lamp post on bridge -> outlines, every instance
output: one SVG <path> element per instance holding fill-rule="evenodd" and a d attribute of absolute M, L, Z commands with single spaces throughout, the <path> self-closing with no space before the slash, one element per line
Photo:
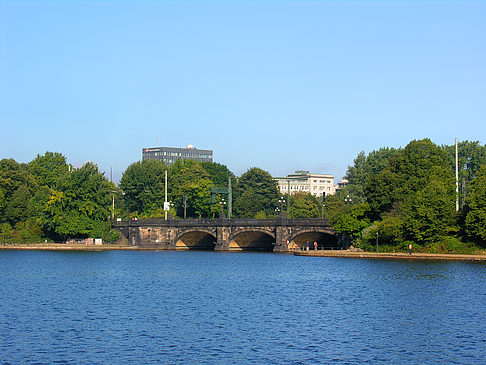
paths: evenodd
<path fill-rule="evenodd" d="M 184 215 L 184 219 L 186 219 L 186 215 L 187 201 L 187 197 L 185 192 L 183 195 L 183 203 Z"/>
<path fill-rule="evenodd" d="M 286 201 L 282 195 L 278 201 L 280 204 L 280 211 L 281 213 L 279 214 L 283 214 L 283 205 Z"/>
<path fill-rule="evenodd" d="M 224 206 L 228 203 L 223 199 L 221 199 L 221 201 L 219 203 L 221 207 L 221 218 L 225 217 L 224 212 Z"/>
<path fill-rule="evenodd" d="M 275 209 L 275 213 L 276 217 L 278 217 L 280 210 L 277 206 Z"/>
<path fill-rule="evenodd" d="M 171 214 L 171 210 L 174 206 L 174 203 L 170 201 L 168 201 L 167 204 L 168 210 L 167 208 L 166 213 L 168 217 L 168 219 L 173 219 L 172 212 Z"/>

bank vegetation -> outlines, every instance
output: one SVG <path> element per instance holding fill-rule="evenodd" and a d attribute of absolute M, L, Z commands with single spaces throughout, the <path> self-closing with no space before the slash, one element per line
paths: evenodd
<path fill-rule="evenodd" d="M 175 218 L 218 218 L 221 213 L 221 202 L 228 199 L 227 194 L 211 194 L 211 188 L 227 188 L 229 179 L 232 186 L 233 218 L 274 218 L 281 207 L 290 218 L 310 218 L 327 217 L 335 229 L 347 238 L 349 243 L 364 250 L 376 251 L 377 243 L 380 252 L 405 251 L 411 242 L 417 251 L 438 252 L 475 253 L 486 246 L 486 147 L 477 142 L 464 141 L 459 144 L 459 211 L 455 210 L 456 203 L 454 146 L 439 146 L 427 139 L 411 141 L 406 147 L 397 149 L 385 147 L 367 154 L 361 152 L 346 172 L 348 184 L 334 195 L 328 195 L 323 199 L 304 192 L 287 195 L 280 194 L 276 182 L 268 172 L 256 167 L 237 177 L 223 164 L 180 161 L 171 166 L 159 161 L 147 160 L 132 163 L 127 167 L 118 185 L 110 182 L 94 163 L 89 162 L 78 168 L 72 167 L 61 153 L 49 152 L 37 156 L 27 164 L 8 159 L 0 160 L 0 238 L 2 243 L 23 243 L 63 241 L 90 237 L 101 238 L 106 242 L 114 242 L 119 238 L 118 233 L 110 228 L 113 219 L 135 219 L 163 217 L 165 196 L 165 170 L 168 176 L 167 185 L 168 199 L 171 203 L 170 214 Z"/>

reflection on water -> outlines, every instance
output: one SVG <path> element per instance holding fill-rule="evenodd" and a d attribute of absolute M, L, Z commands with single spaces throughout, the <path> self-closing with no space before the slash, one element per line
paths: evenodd
<path fill-rule="evenodd" d="M 2 298 L 0 307 L 0 361 L 10 363 L 208 363 L 300 364 L 321 363 L 482 363 L 486 357 L 486 321 L 483 314 L 486 301 L 486 265 L 448 262 L 420 262 L 308 257 L 261 253 L 169 252 L 100 252 L 96 253 L 32 252 L 0 252 Z"/>

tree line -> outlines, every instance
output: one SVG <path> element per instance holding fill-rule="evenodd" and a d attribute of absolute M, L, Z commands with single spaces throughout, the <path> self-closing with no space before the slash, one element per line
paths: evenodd
<path fill-rule="evenodd" d="M 43 155 L 38 155 L 29 163 L 19 163 L 12 159 L 0 160 L 0 239 L 4 242 L 14 243 L 52 241 L 63 241 L 73 238 L 95 237 L 110 242 L 119 239 L 118 233 L 111 229 L 112 219 L 157 218 L 164 216 L 165 187 L 165 171 L 167 171 L 168 199 L 171 203 L 171 213 L 175 220 L 184 216 L 184 200 L 186 218 L 218 218 L 221 213 L 221 201 L 228 198 L 225 194 L 215 194 L 211 200 L 210 190 L 214 187 L 227 187 L 229 178 L 232 182 L 233 216 L 243 218 L 272 218 L 277 214 L 276 210 L 282 197 L 276 182 L 269 173 L 259 168 L 252 168 L 238 178 L 225 166 L 219 163 L 179 161 L 170 166 L 163 162 L 154 160 L 145 160 L 133 163 L 125 170 L 118 186 L 109 181 L 92 161 L 74 169 L 59 152 L 47 152 Z M 301 193 L 290 197 L 288 215 L 292 217 L 319 217 L 319 201 L 310 194 Z"/>
<path fill-rule="evenodd" d="M 109 181 L 93 162 L 89 162 L 78 168 L 72 168 L 61 153 L 47 152 L 26 164 L 7 159 L 0 160 L 0 233 L 3 242 L 30 242 L 67 240 L 71 238 L 100 237 L 109 242 L 118 239 L 118 234 L 110 228 L 112 219 L 155 218 L 164 217 L 165 185 L 165 170 L 168 176 L 167 185 L 168 199 L 171 203 L 171 215 L 176 219 L 184 217 L 184 211 L 187 218 L 216 218 L 221 215 L 221 201 L 228 198 L 225 194 L 214 194 L 211 200 L 211 188 L 227 187 L 229 179 L 233 188 L 233 218 L 273 218 L 281 208 L 290 218 L 317 218 L 323 215 L 329 219 L 334 229 L 365 250 L 375 250 L 377 242 L 380 250 L 405 250 L 411 241 L 416 247 L 438 252 L 474 250 L 476 244 L 486 246 L 486 147 L 477 142 L 464 141 L 459 144 L 460 211 L 456 213 L 455 170 L 455 146 L 437 146 L 428 139 L 411 141 L 405 148 L 381 148 L 368 154 L 360 152 L 346 172 L 348 184 L 334 195 L 326 196 L 325 205 L 321 198 L 302 192 L 284 195 L 279 192 L 277 183 L 267 171 L 254 167 L 237 178 L 224 164 L 189 161 L 178 161 L 170 167 L 161 161 L 147 160 L 131 163 L 124 172 L 118 186 Z"/>
<path fill-rule="evenodd" d="M 459 145 L 459 212 L 456 208 L 455 146 L 439 146 L 427 139 L 411 141 L 406 147 L 398 149 L 390 148 L 382 148 L 367 154 L 361 151 L 347 171 L 346 178 L 350 183 L 334 196 L 329 197 L 326 202 L 326 215 L 330 218 L 334 228 L 349 237 L 352 242 L 367 250 L 375 250 L 377 245 L 380 251 L 405 250 L 410 242 L 417 248 L 433 252 L 471 252 L 476 249 L 475 244 L 486 246 L 486 147 L 478 142 L 463 141 Z"/>

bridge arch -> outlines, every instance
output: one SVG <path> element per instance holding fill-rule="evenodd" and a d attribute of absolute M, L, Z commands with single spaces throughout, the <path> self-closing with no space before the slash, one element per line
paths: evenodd
<path fill-rule="evenodd" d="M 275 234 L 273 231 L 261 228 L 249 228 L 236 231 L 230 236 L 229 241 L 229 250 L 240 251 L 273 251 L 275 243 Z"/>
<path fill-rule="evenodd" d="M 299 248 L 305 247 L 307 240 L 310 244 L 310 249 L 314 249 L 314 242 L 317 242 L 318 246 L 318 249 L 341 249 L 341 243 L 338 236 L 334 231 L 327 229 L 303 229 L 295 232 L 290 236 L 289 241 L 289 248 L 294 248 L 301 247 Z"/>
<path fill-rule="evenodd" d="M 175 239 L 175 248 L 181 250 L 214 250 L 217 240 L 215 232 L 209 230 L 199 229 L 196 229 L 183 232 Z"/>

